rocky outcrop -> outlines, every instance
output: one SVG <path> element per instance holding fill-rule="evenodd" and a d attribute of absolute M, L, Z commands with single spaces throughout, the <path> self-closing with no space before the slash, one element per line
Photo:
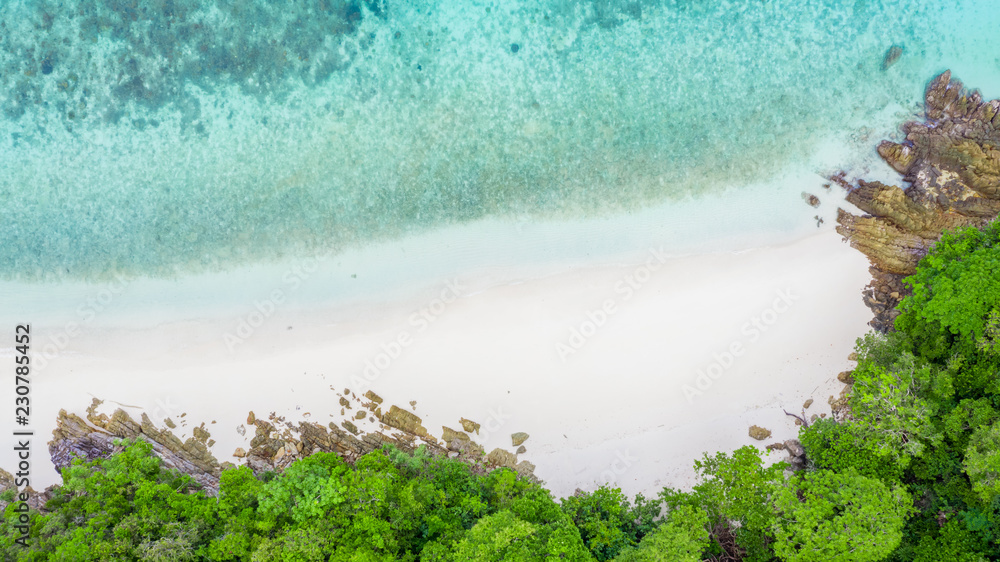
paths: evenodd
<path fill-rule="evenodd" d="M 70 466 L 73 458 L 80 457 L 89 460 L 108 457 L 118 449 L 114 444 L 115 438 L 141 439 L 150 443 L 166 468 L 172 468 L 189 475 L 211 493 L 217 490 L 220 472 L 219 462 L 210 452 L 207 445 L 208 433 L 201 427 L 198 436 L 182 441 L 167 429 L 157 429 L 144 412 L 139 423 L 120 408 L 115 410 L 111 417 L 95 412 L 102 401 L 95 399 L 87 411 L 87 420 L 60 409 L 52 440 L 48 444 L 51 459 L 57 470 Z"/>
<path fill-rule="evenodd" d="M 875 314 L 870 326 L 880 331 L 891 330 L 897 313 L 895 307 L 908 291 L 901 279 L 913 273 L 917 264 L 944 231 L 967 226 L 981 226 L 996 218 L 1000 210 L 1000 99 L 984 103 L 979 92 L 967 92 L 958 80 L 952 80 L 949 71 L 931 81 L 925 94 L 925 121 L 906 123 L 902 128 L 907 135 L 902 143 L 883 141 L 878 148 L 879 155 L 910 184 L 907 188 L 860 180 L 854 186 L 838 181 L 850 188 L 846 199 L 863 212 L 861 217 L 840 209 L 837 231 L 870 259 L 873 280 L 864 291 L 864 301 Z"/>
<path fill-rule="evenodd" d="M 255 429 L 248 449 L 237 448 L 232 457 L 241 460 L 257 474 L 274 471 L 279 472 L 296 460 L 320 451 L 336 453 L 348 462 L 390 443 L 405 452 L 424 444 L 432 455 L 447 455 L 472 464 L 476 470 L 483 471 L 498 467 L 509 467 L 525 478 L 534 480 L 534 465 L 526 461 L 518 462 L 517 455 L 498 448 L 486 456 L 482 447 L 474 442 L 469 434 L 444 427 L 444 445 L 429 433 L 418 416 L 393 404 L 384 415 L 381 410 L 382 398 L 369 391 L 365 408 L 382 423 L 382 431 L 363 432 L 350 421 L 342 420 L 340 426 L 331 421 L 327 427 L 310 422 L 291 423 L 273 413 L 266 420 L 250 412 L 246 423 Z M 61 409 L 49 448 L 50 456 L 57 469 L 69 466 L 73 458 L 81 457 L 88 461 L 108 457 L 119 449 L 114 443 L 117 438 L 145 440 L 152 445 L 154 453 L 161 458 L 163 466 L 191 475 L 208 494 L 217 494 L 221 470 L 231 463 L 220 463 L 209 450 L 214 442 L 204 424 L 193 429 L 193 436 L 183 441 L 166 428 L 157 428 L 144 412 L 138 422 L 119 407 L 111 416 L 96 411 L 102 402 L 96 398 L 87 410 L 86 419 Z M 462 418 L 461 425 L 477 431 L 480 425 Z"/>

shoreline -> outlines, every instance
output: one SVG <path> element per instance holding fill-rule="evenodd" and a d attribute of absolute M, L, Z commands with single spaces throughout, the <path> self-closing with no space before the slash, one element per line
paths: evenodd
<path fill-rule="evenodd" d="M 795 408 L 811 396 L 817 403 L 807 413 L 829 412 L 825 396 L 839 393 L 836 373 L 849 367 L 846 359 L 855 338 L 867 332 L 868 311 L 856 296 L 868 279 L 867 261 L 828 230 L 780 246 L 662 258 L 653 255 L 640 262 L 568 267 L 549 275 L 501 282 L 486 275 L 443 281 L 411 298 L 356 304 L 352 310 L 330 307 L 277 309 L 234 354 L 227 349 L 220 334 L 232 320 L 179 318 L 138 328 L 98 326 L 79 336 L 38 375 L 34 389 L 36 434 L 48 438 L 60 407 L 80 414 L 93 397 L 137 408 L 125 408 L 137 418 L 142 409 L 158 425 L 186 414 L 175 434 L 183 439 L 203 421 L 217 442 L 211 452 L 221 461 L 231 458 L 236 447 L 248 448 L 249 436 L 237 435 L 249 411 L 272 412 L 323 424 L 340 421 L 337 393 L 346 387 L 360 396 L 369 388 L 395 405 L 417 400 L 415 412 L 435 438 L 441 436 L 441 426 L 457 427 L 461 416 L 484 424 L 484 431 L 473 438 L 488 450 L 498 446 L 511 450 L 509 434 L 523 430 L 531 435 L 520 458 L 538 466 L 535 472 L 557 496 L 595 486 L 611 478 L 629 494 L 654 492 L 664 485 L 685 487 L 693 483 L 692 463 L 703 451 L 729 450 L 751 442 L 745 427 L 758 424 L 774 430 L 773 441 L 794 436 L 795 427 L 780 408 Z M 746 351 L 688 403 L 682 387 L 697 388 L 698 370 L 714 373 L 710 366 L 741 341 Z M 57 482 L 54 470 L 34 474 L 37 488 Z M 780 311 L 774 305 L 782 290 L 799 296 Z M 820 325 L 828 334 L 816 333 L 816 317 L 836 315 Z M 572 336 L 593 331 L 577 349 Z M 647 275 L 640 272 L 649 259 L 658 267 Z M 745 327 L 758 317 L 766 331 Z"/>

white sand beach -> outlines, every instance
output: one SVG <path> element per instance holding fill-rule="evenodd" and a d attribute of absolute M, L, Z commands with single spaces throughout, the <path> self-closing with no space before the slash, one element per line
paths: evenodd
<path fill-rule="evenodd" d="M 36 320 L 36 354 L 58 351 L 37 359 L 33 389 L 34 460 L 33 485 L 37 490 L 58 480 L 44 450 L 61 407 L 81 414 L 94 396 L 106 400 L 109 409 L 122 405 L 135 416 L 144 410 L 157 422 L 171 416 L 183 438 L 202 421 L 216 441 L 213 452 L 222 462 L 250 440 L 235 431 L 250 410 L 325 423 L 342 420 L 337 392 L 374 390 L 389 403 L 408 408 L 412 399 L 425 427 L 440 438 L 442 425 L 458 428 L 460 416 L 481 422 L 480 444 L 512 450 L 509 434 L 521 431 L 531 434 L 521 458 L 537 465 L 536 473 L 559 497 L 612 481 L 627 493 L 655 494 L 661 487 L 693 484 L 692 462 L 703 453 L 792 438 L 797 428 L 781 409 L 797 412 L 808 397 L 816 400 L 806 414 L 829 412 L 827 397 L 840 392 L 837 373 L 850 367 L 847 358 L 855 338 L 865 333 L 870 315 L 859 295 L 868 278 L 866 260 L 826 227 L 793 243 L 737 251 L 673 257 L 651 246 L 600 264 L 564 263 L 557 266 L 474 270 L 432 279 L 407 292 L 382 291 L 358 299 L 309 305 L 304 298 L 343 255 L 325 265 L 306 261 L 273 274 L 270 289 L 231 287 L 239 307 L 197 300 L 173 307 L 157 299 L 157 282 L 115 283 L 96 293 L 67 296 L 66 315 Z M 753 423 L 773 430 L 772 439 L 755 443 L 746 433 Z M 10 447 L 4 447 L 2 466 L 13 466 Z"/>

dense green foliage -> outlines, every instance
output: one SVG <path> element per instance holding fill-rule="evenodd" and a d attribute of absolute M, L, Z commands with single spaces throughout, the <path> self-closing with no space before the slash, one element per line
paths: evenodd
<path fill-rule="evenodd" d="M 324 452 L 297 461 L 282 473 L 256 476 L 246 467 L 223 471 L 218 497 L 205 496 L 190 478 L 163 469 L 147 443 L 132 443 L 110 458 L 72 464 L 44 514 L 31 512 L 29 550 L 13 544 L 16 534 L 9 524 L 0 531 L 0 551 L 7 560 L 331 560 L 526 561 L 555 559 L 629 562 L 718 560 L 979 562 L 1000 559 L 1000 249 L 1000 225 L 983 230 L 945 235 L 908 280 L 915 292 L 901 303 L 896 333 L 868 336 L 857 341 L 858 362 L 845 416 L 817 421 L 799 431 L 809 466 L 789 476 L 784 463 L 768 463 L 753 446 L 706 456 L 695 464 L 700 480 L 689 492 L 665 488 L 654 501 L 637 495 L 631 502 L 618 488 L 603 487 L 556 501 L 547 490 L 503 468 L 483 475 L 458 461 L 428 455 L 422 448 L 411 454 L 388 448 L 365 455 L 352 465 Z M 13 503 L 4 515 L 13 518 Z"/>
<path fill-rule="evenodd" d="M 581 536 L 589 549 L 599 561 L 610 560 L 626 548 L 637 545 L 642 538 L 657 526 L 653 520 L 660 516 L 660 501 L 647 501 L 642 495 L 636 496 L 634 505 L 617 489 L 602 487 L 592 493 L 580 492 L 562 501 L 563 512 L 569 515 L 580 531 Z"/>
<path fill-rule="evenodd" d="M 985 336 L 991 312 L 995 314 L 1000 304 L 1000 238 L 1000 220 L 981 230 L 969 229 L 945 234 L 921 262 L 915 275 L 907 279 L 914 293 L 902 302 L 899 308 L 901 312 L 896 324 L 897 329 L 907 334 L 920 354 L 932 360 L 944 360 L 959 353 L 973 360 L 976 356 L 976 348 Z"/>
<path fill-rule="evenodd" d="M 331 453 L 317 453 L 294 463 L 281 474 L 262 482 L 245 467 L 223 471 L 217 499 L 194 490 L 191 479 L 163 469 L 147 443 L 137 441 L 110 458 L 86 463 L 77 461 L 63 473 L 64 483 L 48 506 L 53 513 L 31 516 L 31 551 L 18 551 L 9 532 L 0 539 L 1 547 L 25 560 L 65 559 L 70 560 L 388 560 L 425 558 L 429 560 L 532 560 L 552 556 L 570 560 L 592 560 L 576 526 L 546 490 L 504 469 L 477 476 L 467 464 L 418 452 L 409 456 L 392 449 L 372 452 L 350 465 Z"/>
<path fill-rule="evenodd" d="M 891 489 L 879 480 L 860 475 L 851 469 L 840 473 L 826 470 L 814 470 L 795 475 L 789 485 L 779 488 L 774 499 L 779 515 L 775 525 L 775 553 L 783 560 L 791 562 L 807 562 L 817 560 L 841 560 L 845 562 L 864 562 L 882 560 L 900 544 L 905 520 L 912 508 L 910 496 L 897 484 Z"/>

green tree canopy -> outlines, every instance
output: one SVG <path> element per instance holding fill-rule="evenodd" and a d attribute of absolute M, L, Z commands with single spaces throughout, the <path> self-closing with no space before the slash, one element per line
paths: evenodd
<path fill-rule="evenodd" d="M 901 486 L 889 486 L 879 480 L 859 475 L 854 469 L 841 473 L 825 470 L 799 472 L 775 494 L 774 504 L 779 513 L 774 528 L 775 538 L 774 551 L 785 562 L 811 562 L 821 560 L 836 560 L 846 562 L 872 562 L 884 559 L 900 544 L 906 519 L 913 511 L 911 497 Z"/>

